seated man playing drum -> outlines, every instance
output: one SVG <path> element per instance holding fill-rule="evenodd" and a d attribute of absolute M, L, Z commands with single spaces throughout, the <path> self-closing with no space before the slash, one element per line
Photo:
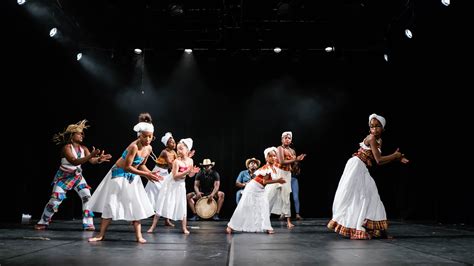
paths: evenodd
<path fill-rule="evenodd" d="M 219 213 L 222 207 L 224 200 L 225 194 L 221 191 L 219 191 L 220 181 L 220 177 L 217 171 L 213 170 L 212 167 L 216 164 L 209 159 L 204 159 L 202 163 L 199 163 L 202 167 L 200 172 L 195 176 L 194 188 L 194 192 L 188 193 L 187 196 L 187 200 L 188 204 L 194 214 L 195 215 L 188 220 L 194 221 L 199 220 L 199 218 L 196 213 L 195 202 L 204 196 L 208 197 L 209 204 L 211 204 L 213 199 L 217 199 L 217 210 L 216 214 L 211 218 L 214 220 L 220 220 Z"/>

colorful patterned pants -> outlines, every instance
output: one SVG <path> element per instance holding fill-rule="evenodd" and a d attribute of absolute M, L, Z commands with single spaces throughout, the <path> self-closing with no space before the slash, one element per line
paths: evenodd
<path fill-rule="evenodd" d="M 53 188 L 51 197 L 49 201 L 46 205 L 40 220 L 39 220 L 38 224 L 44 225 L 48 225 L 54 213 L 58 211 L 59 206 L 66 197 L 66 194 L 70 189 L 61 182 L 56 182 Z M 84 178 L 82 178 L 72 187 L 77 193 L 82 200 L 83 220 L 83 228 L 93 228 L 93 212 L 89 210 L 88 206 L 88 202 L 91 196 L 90 190 Z"/>

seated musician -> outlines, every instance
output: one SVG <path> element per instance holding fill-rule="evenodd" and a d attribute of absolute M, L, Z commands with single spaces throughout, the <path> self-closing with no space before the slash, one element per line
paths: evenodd
<path fill-rule="evenodd" d="M 259 167 L 261 163 L 258 159 L 254 158 L 250 158 L 246 160 L 245 164 L 247 169 L 240 172 L 236 180 L 235 184 L 239 189 L 236 193 L 236 203 L 238 204 L 247 183 L 251 181 L 254 177 L 254 171 Z"/>
<path fill-rule="evenodd" d="M 188 220 L 195 221 L 200 219 L 196 214 L 195 202 L 204 196 L 208 196 L 210 201 L 213 199 L 217 199 L 217 210 L 216 214 L 211 218 L 214 220 L 220 220 L 219 213 L 222 207 L 224 200 L 225 194 L 221 191 L 219 191 L 220 181 L 220 177 L 217 171 L 213 170 L 212 167 L 216 164 L 209 159 L 204 159 L 202 163 L 199 163 L 202 167 L 200 172 L 195 176 L 194 187 L 194 192 L 188 193 L 187 196 L 187 202 L 193 213 L 195 215 Z"/>

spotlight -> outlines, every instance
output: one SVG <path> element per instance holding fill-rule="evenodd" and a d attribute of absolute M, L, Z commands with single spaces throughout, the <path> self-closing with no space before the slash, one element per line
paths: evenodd
<path fill-rule="evenodd" d="M 182 5 L 175 3 L 173 3 L 168 6 L 170 16 L 178 16 L 183 14 L 184 13 Z"/>
<path fill-rule="evenodd" d="M 384 59 L 387 63 L 389 59 L 388 57 L 388 54 L 385 53 L 384 55 Z"/>
<path fill-rule="evenodd" d="M 326 46 L 325 51 L 329 53 L 329 52 L 333 52 L 335 49 L 335 47 L 327 47 Z"/>
<path fill-rule="evenodd" d="M 405 29 L 405 34 L 410 40 L 413 36 L 413 35 L 410 29 Z"/>
<path fill-rule="evenodd" d="M 279 53 L 283 50 L 279 47 L 275 47 L 274 50 L 275 53 Z"/>
<path fill-rule="evenodd" d="M 184 52 L 188 54 L 190 54 L 194 51 L 191 49 L 185 49 Z"/>
<path fill-rule="evenodd" d="M 49 33 L 50 38 L 51 37 L 54 37 L 57 33 L 57 27 L 56 29 L 55 27 L 51 29 Z"/>
<path fill-rule="evenodd" d="M 286 3 L 282 1 L 279 1 L 277 4 L 277 14 L 282 16 L 287 15 L 288 15 L 290 6 L 289 7 L 289 3 Z"/>
<path fill-rule="evenodd" d="M 446 6 L 449 6 L 450 4 L 450 0 L 441 0 L 442 4 Z"/>
<path fill-rule="evenodd" d="M 135 50 L 134 48 L 134 53 L 138 55 L 142 53 L 142 50 L 138 48 L 136 48 Z"/>
<path fill-rule="evenodd" d="M 26 3 L 26 0 L 17 0 L 18 5 L 22 5 Z"/>
<path fill-rule="evenodd" d="M 82 53 L 78 52 L 80 53 L 77 53 L 76 58 L 77 61 L 80 61 L 82 57 Z"/>

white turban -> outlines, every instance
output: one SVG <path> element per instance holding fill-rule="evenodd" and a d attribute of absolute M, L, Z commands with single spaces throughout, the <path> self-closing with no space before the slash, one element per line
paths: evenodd
<path fill-rule="evenodd" d="M 370 122 L 373 118 L 377 119 L 381 124 L 383 129 L 384 127 L 385 129 L 386 122 L 385 118 L 374 113 L 369 116 L 369 125 L 370 127 Z"/>
<path fill-rule="evenodd" d="M 185 144 L 189 150 L 191 150 L 193 145 L 193 140 L 190 138 L 185 138 L 187 139 L 182 139 L 178 142 Z"/>
<path fill-rule="evenodd" d="M 163 146 L 167 146 L 167 143 L 170 138 L 172 138 L 172 134 L 169 132 L 168 132 L 161 138 L 161 142 L 165 145 Z"/>
<path fill-rule="evenodd" d="M 145 122 L 140 122 L 134 126 L 133 130 L 136 132 L 137 132 L 138 137 L 142 132 L 149 132 L 153 133 L 154 132 L 154 128 L 153 124 Z"/>
<path fill-rule="evenodd" d="M 277 153 L 277 148 L 275 147 L 270 147 L 264 150 L 264 155 L 266 159 L 268 154 L 268 153 L 272 151 L 276 151 L 274 152 Z"/>
<path fill-rule="evenodd" d="M 289 135 L 291 139 L 292 137 L 292 132 L 290 131 L 286 131 L 284 132 L 283 132 L 281 137 L 283 138 L 284 136 Z"/>

